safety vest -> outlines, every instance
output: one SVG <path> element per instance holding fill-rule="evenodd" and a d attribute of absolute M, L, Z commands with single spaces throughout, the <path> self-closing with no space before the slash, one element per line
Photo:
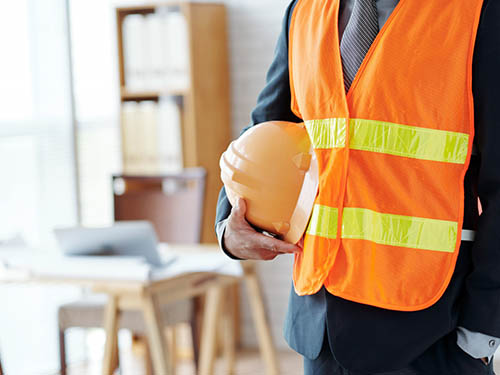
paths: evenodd
<path fill-rule="evenodd" d="M 295 257 L 293 276 L 295 289 L 299 295 L 314 294 L 324 285 L 330 293 L 349 300 L 388 309 L 410 311 L 423 309 L 435 303 L 445 291 L 453 273 L 460 246 L 464 207 L 463 183 L 471 154 L 474 130 L 472 86 L 472 59 L 482 0 L 453 1 L 445 0 L 401 0 L 373 42 L 347 94 L 344 89 L 338 30 L 339 0 L 299 0 L 293 13 L 289 31 L 289 65 L 293 112 L 304 121 L 318 160 L 319 172 L 319 190 L 305 237 L 303 252 Z"/>

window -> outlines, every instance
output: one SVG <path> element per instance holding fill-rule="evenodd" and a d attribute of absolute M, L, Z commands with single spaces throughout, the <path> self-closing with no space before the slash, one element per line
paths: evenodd
<path fill-rule="evenodd" d="M 2 179 L 0 186 L 0 241 L 21 234 L 32 246 L 46 246 L 51 243 L 51 229 L 56 226 L 76 224 L 76 187 L 73 152 L 67 36 L 63 0 L 49 0 L 42 2 L 34 0 L 20 0 L 9 3 L 9 10 L 0 13 L 0 44 L 5 49 L 0 61 L 0 172 Z"/>

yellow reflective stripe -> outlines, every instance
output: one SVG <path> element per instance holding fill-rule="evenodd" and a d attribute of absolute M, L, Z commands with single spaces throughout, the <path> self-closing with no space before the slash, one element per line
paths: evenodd
<path fill-rule="evenodd" d="M 354 149 L 382 153 L 412 158 L 460 164 L 465 163 L 468 151 L 469 135 L 465 133 L 446 131 L 372 120 L 358 119 L 350 119 L 350 135 L 349 148 Z M 346 118 L 329 118 L 331 119 L 311 120 L 305 121 L 305 125 L 309 134 L 314 149 L 325 149 L 345 147 L 346 141 Z"/>
<path fill-rule="evenodd" d="M 342 238 L 368 240 L 379 244 L 425 250 L 445 252 L 454 252 L 457 239 L 458 222 L 407 216 L 381 213 L 369 209 L 345 207 L 343 211 L 342 232 Z M 337 238 L 338 208 L 315 204 L 307 230 L 307 234 L 333 239 Z"/>
<path fill-rule="evenodd" d="M 309 234 L 329 238 L 334 240 L 337 236 L 338 210 L 339 209 L 317 204 L 316 204 L 315 203 L 309 224 L 306 232 Z"/>
<path fill-rule="evenodd" d="M 327 149 L 332 148 L 345 147 L 346 141 L 346 125 L 347 121 L 346 118 L 328 118 L 330 119 L 314 120 L 305 121 L 305 125 L 309 135 L 312 144 L 315 149 Z"/>
<path fill-rule="evenodd" d="M 357 239 L 367 240 L 380 244 L 411 248 L 444 252 L 454 252 L 456 243 L 458 226 L 457 222 L 423 218 L 379 213 L 368 209 L 358 208 L 346 208 L 343 209 L 342 238 Z"/>
<path fill-rule="evenodd" d="M 357 119 L 350 119 L 350 133 L 349 148 L 354 149 L 376 152 L 412 158 L 461 164 L 465 163 L 468 151 L 469 135 L 462 133 L 417 127 L 392 123 L 371 120 Z"/>

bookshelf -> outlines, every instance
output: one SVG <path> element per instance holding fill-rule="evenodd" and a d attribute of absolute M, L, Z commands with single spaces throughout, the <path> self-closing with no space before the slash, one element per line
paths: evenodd
<path fill-rule="evenodd" d="M 229 75 L 227 44 L 226 21 L 226 11 L 224 5 L 212 3 L 180 2 L 168 2 L 116 8 L 118 56 L 120 92 L 120 102 L 122 106 L 129 102 L 159 102 L 162 98 L 171 97 L 178 103 L 180 114 L 180 129 L 182 149 L 182 167 L 202 167 L 207 171 L 205 199 L 202 226 L 202 243 L 215 242 L 214 221 L 218 192 L 222 185 L 219 176 L 219 158 L 229 142 L 230 138 Z M 141 15 L 146 16 L 156 12 L 178 12 L 185 18 L 187 35 L 188 83 L 185 87 L 170 87 L 166 85 L 157 90 L 145 89 L 131 89 L 127 81 L 123 25 L 127 15 Z M 122 146 L 124 131 L 122 126 Z"/>

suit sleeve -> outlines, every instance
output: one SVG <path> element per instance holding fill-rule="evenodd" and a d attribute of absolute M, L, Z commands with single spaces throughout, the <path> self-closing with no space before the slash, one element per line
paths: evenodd
<path fill-rule="evenodd" d="M 250 125 L 245 128 L 242 133 L 256 124 L 268 121 L 277 120 L 295 122 L 302 122 L 299 118 L 292 113 L 291 108 L 291 96 L 289 80 L 288 57 L 288 30 L 290 17 L 296 2 L 296 0 L 290 3 L 286 10 L 282 25 L 282 29 L 278 39 L 273 60 L 267 73 L 265 86 L 258 96 L 257 103 L 251 114 L 251 120 Z M 216 233 L 222 248 L 228 256 L 237 259 L 224 249 L 223 236 L 226 222 L 225 222 L 231 211 L 231 206 L 227 198 L 224 187 L 222 188 L 219 195 L 215 223 Z"/>
<path fill-rule="evenodd" d="M 500 1 L 490 1 L 484 3 L 475 46 L 473 68 L 473 88 L 475 112 L 475 139 L 480 155 L 477 188 L 483 211 L 479 219 L 476 238 L 472 251 L 473 270 L 466 278 L 459 325 L 471 331 L 481 333 L 495 337 L 500 337 L 500 104 L 499 100 L 500 74 Z"/>

